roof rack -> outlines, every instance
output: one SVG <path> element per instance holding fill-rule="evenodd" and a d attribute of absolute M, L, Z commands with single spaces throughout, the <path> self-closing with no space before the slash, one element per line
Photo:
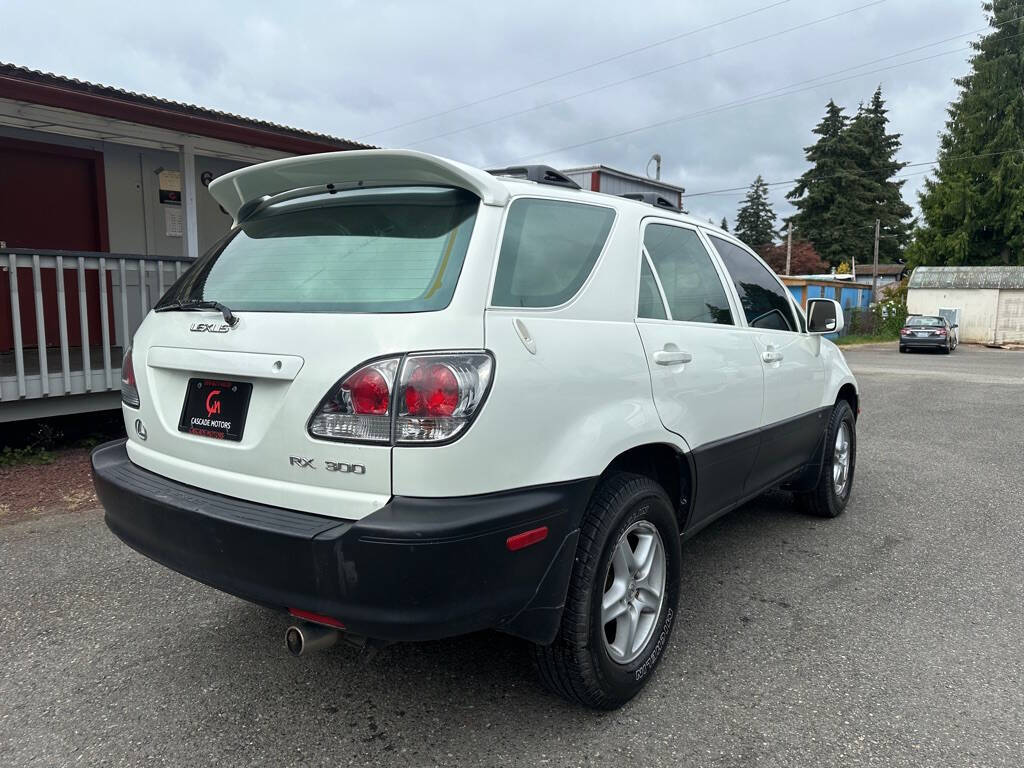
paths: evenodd
<path fill-rule="evenodd" d="M 679 212 L 679 207 L 666 198 L 656 193 L 648 192 L 643 193 L 624 193 L 617 196 L 629 199 L 650 204 L 656 207 L 664 208 Z"/>
<path fill-rule="evenodd" d="M 538 183 L 580 189 L 579 185 L 570 178 L 550 166 L 544 165 L 523 165 L 497 169 L 488 169 L 487 173 L 496 176 L 503 176 L 529 180 Z"/>

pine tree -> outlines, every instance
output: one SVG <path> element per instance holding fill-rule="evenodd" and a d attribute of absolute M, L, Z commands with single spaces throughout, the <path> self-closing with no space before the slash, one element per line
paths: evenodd
<path fill-rule="evenodd" d="M 735 235 L 754 249 L 773 244 L 777 234 L 775 226 L 776 216 L 768 196 L 768 188 L 761 175 L 758 175 L 749 190 L 735 220 Z"/>
<path fill-rule="evenodd" d="M 720 227 L 723 231 L 729 232 L 727 219 L 724 215 L 721 220 Z"/>
<path fill-rule="evenodd" d="M 961 93 L 948 109 L 949 119 L 940 140 L 939 160 L 934 179 L 927 179 L 920 200 L 923 221 L 915 232 L 915 240 L 907 251 L 908 261 L 915 264 L 1024 264 L 1024 85 L 1024 43 L 1024 0 L 994 0 L 983 5 L 995 30 L 974 45 L 970 74 L 955 81 Z"/>
<path fill-rule="evenodd" d="M 910 238 L 910 219 L 913 209 L 903 200 L 901 190 L 905 181 L 891 178 L 907 165 L 894 158 L 901 147 L 900 134 L 887 133 L 888 114 L 879 85 L 867 107 L 862 106 L 848 128 L 849 138 L 856 150 L 855 160 L 860 172 L 869 185 L 871 192 L 870 204 L 864 212 L 865 218 L 859 226 L 863 236 L 858 249 L 853 255 L 863 264 L 873 258 L 873 230 L 875 219 L 879 220 L 883 237 L 880 241 L 879 252 L 880 262 L 891 262 L 899 257 Z"/>
<path fill-rule="evenodd" d="M 820 255 L 833 266 L 853 255 L 861 253 L 866 242 L 870 242 L 871 232 L 863 232 L 863 225 L 872 215 L 873 197 L 870 180 L 863 175 L 858 160 L 859 151 L 851 136 L 848 119 L 843 113 L 843 109 L 829 100 L 824 118 L 812 131 L 820 137 L 815 144 L 805 148 L 805 157 L 813 165 L 798 179 L 797 186 L 786 195 L 798 211 L 792 218 L 795 229 L 801 238 L 809 240 Z"/>

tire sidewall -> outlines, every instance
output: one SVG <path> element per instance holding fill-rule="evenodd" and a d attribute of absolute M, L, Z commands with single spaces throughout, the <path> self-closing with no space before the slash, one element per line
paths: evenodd
<path fill-rule="evenodd" d="M 680 551 L 678 525 L 674 513 L 663 494 L 648 491 L 627 501 L 613 522 L 602 549 L 601 557 L 594 575 L 594 585 L 589 603 L 589 627 L 590 647 L 594 668 L 601 681 L 601 687 L 618 699 L 627 699 L 639 692 L 653 672 L 665 650 L 678 615 L 678 602 L 680 583 Z M 645 520 L 657 528 L 665 549 L 666 561 L 665 599 L 662 603 L 655 629 L 644 650 L 633 662 L 623 665 L 612 660 L 605 646 L 603 626 L 600 621 L 604 584 L 614 547 L 627 529 L 639 520 Z"/>
<path fill-rule="evenodd" d="M 833 412 L 828 438 L 828 443 L 822 475 L 823 480 L 828 484 L 828 490 L 830 506 L 836 516 L 845 509 L 851 495 L 855 477 L 857 446 L 856 423 L 852 409 L 845 400 L 840 400 Z M 835 440 L 842 423 L 847 423 L 850 439 L 850 462 L 847 481 L 843 495 L 839 496 L 836 492 L 832 477 L 832 468 L 834 460 L 835 446 Z"/>

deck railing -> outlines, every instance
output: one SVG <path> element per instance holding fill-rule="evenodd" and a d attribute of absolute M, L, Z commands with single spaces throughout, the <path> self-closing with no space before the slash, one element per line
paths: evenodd
<path fill-rule="evenodd" d="M 121 358 L 125 347 L 149 310 L 192 261 L 184 258 L 84 252 L 29 250 L 0 248 L 0 289 L 6 288 L 6 296 L 0 295 L 0 402 L 55 397 L 119 390 Z"/>

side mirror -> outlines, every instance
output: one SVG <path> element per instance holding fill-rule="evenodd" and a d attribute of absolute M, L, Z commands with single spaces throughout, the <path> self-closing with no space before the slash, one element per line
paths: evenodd
<path fill-rule="evenodd" d="M 843 330 L 845 324 L 843 310 L 840 304 L 833 299 L 821 298 L 812 298 L 807 301 L 807 320 L 808 332 L 812 334 L 824 334 L 837 333 Z"/>
<path fill-rule="evenodd" d="M 952 326 L 952 328 L 959 328 L 958 323 L 953 323 Z"/>

